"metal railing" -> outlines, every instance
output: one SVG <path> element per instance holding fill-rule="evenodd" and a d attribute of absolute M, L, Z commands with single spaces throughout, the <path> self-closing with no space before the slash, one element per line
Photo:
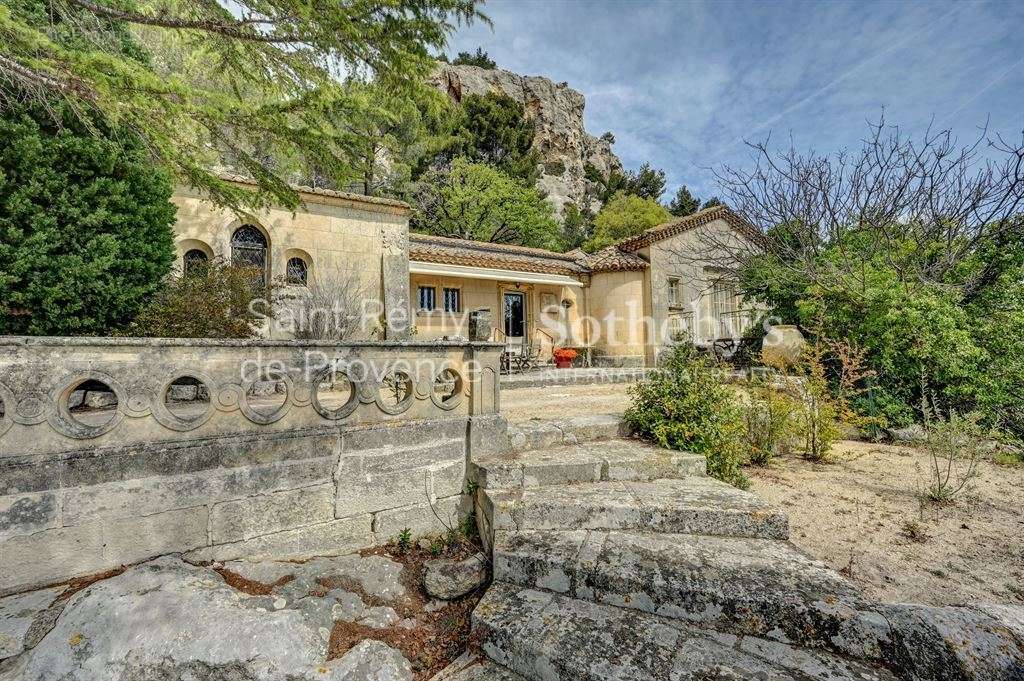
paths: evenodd
<path fill-rule="evenodd" d="M 718 320 L 718 338 L 727 338 L 738 339 L 748 330 L 753 323 L 754 314 L 752 310 L 738 310 L 734 311 L 719 313 Z"/>

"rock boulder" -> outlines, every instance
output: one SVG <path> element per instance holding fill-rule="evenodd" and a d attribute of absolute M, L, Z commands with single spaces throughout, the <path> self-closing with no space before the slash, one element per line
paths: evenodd
<path fill-rule="evenodd" d="M 474 66 L 442 64 L 430 79 L 430 83 L 456 101 L 470 94 L 482 95 L 492 92 L 506 95 L 524 105 L 527 116 L 534 120 L 536 127 L 534 147 L 539 153 L 542 169 L 538 185 L 560 215 L 566 203 L 572 203 L 582 209 L 587 201 L 587 192 L 596 186 L 584 176 L 586 164 L 592 165 L 605 179 L 613 171 L 622 172 L 622 163 L 612 151 L 609 142 L 587 133 L 584 127 L 585 98 L 580 92 L 569 87 L 567 83 L 557 83 L 540 76 L 524 76 L 500 69 L 489 70 Z M 592 201 L 591 209 L 597 210 L 601 205 Z"/>
<path fill-rule="evenodd" d="M 487 578 L 487 562 L 485 557 L 481 552 L 460 561 L 449 559 L 435 559 L 426 562 L 424 566 L 424 588 L 431 597 L 443 600 L 452 600 L 469 593 L 483 584 Z"/>

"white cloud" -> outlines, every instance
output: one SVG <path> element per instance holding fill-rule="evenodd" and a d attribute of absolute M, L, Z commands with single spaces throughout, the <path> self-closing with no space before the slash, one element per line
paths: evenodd
<path fill-rule="evenodd" d="M 1024 3 L 878 2 L 803 2 L 741 3 L 490 0 L 484 8 L 494 21 L 494 32 L 479 25 L 462 31 L 454 38 L 452 52 L 483 46 L 505 69 L 564 80 L 587 96 L 586 120 L 591 132 L 614 131 L 617 152 L 629 168 L 646 161 L 665 169 L 671 184 L 686 183 L 705 197 L 716 191 L 708 168 L 748 163 L 749 153 L 742 140 L 767 136 L 787 144 L 791 133 L 797 146 L 827 152 L 859 144 L 868 120 L 876 120 L 884 109 L 888 120 L 914 132 L 922 129 L 934 118 L 936 126 L 952 126 L 969 138 L 990 114 L 992 121 L 1018 132 L 1024 122 L 1024 66 L 1015 34 L 1024 21 Z"/>

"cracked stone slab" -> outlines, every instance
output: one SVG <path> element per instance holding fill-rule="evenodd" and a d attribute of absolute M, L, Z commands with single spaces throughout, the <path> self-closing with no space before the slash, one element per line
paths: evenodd
<path fill-rule="evenodd" d="M 491 659 L 529 678 L 641 681 L 672 679 L 754 678 L 766 681 L 801 679 L 828 679 L 832 681 L 894 681 L 894 677 L 886 670 L 829 653 L 805 649 L 770 640 L 711 631 L 670 619 L 496 582 L 474 612 L 474 624 L 484 636 L 483 649 Z"/>
<path fill-rule="evenodd" d="M 66 588 L 59 586 L 51 588 L 28 592 L 7 597 L 0 599 L 0 660 L 19 654 L 25 649 L 29 632 L 35 621 L 43 615 Z"/>
<path fill-rule="evenodd" d="M 466 652 L 460 656 L 439 673 L 432 677 L 429 681 L 526 681 L 522 676 L 482 656 Z"/>
<path fill-rule="evenodd" d="M 519 490 L 480 490 L 480 510 L 486 524 L 496 530 L 553 529 L 603 529 L 784 539 L 788 538 L 788 519 L 782 511 L 767 504 L 754 495 L 737 489 L 711 478 L 692 477 L 680 480 L 657 480 L 646 482 L 611 481 Z"/>
<path fill-rule="evenodd" d="M 36 646 L 16 659 L 15 677 L 24 681 L 135 681 L 184 678 L 241 679 L 252 681 L 350 679 L 354 678 L 411 679 L 409 668 L 388 652 L 374 645 L 356 655 L 325 663 L 330 629 L 317 626 L 296 609 L 271 610 L 260 606 L 274 597 L 251 597 L 231 588 L 214 570 L 190 565 L 170 555 L 138 565 L 117 576 L 94 583 L 71 597 L 53 628 Z"/>
<path fill-rule="evenodd" d="M 956 679 L 983 680 L 1024 679 L 1024 639 L 1021 635 L 1020 625 L 1024 620 L 1024 608 L 980 604 L 972 608 L 951 606 L 936 607 L 912 604 L 882 604 L 876 609 L 892 628 L 887 656 L 908 679 Z"/>
<path fill-rule="evenodd" d="M 401 564 L 385 556 L 372 555 L 364 556 L 354 553 L 338 556 L 316 558 L 303 562 L 265 560 L 255 561 L 240 560 L 223 563 L 224 568 L 245 578 L 265 584 L 273 584 L 285 577 L 293 577 L 290 581 L 274 589 L 274 593 L 278 593 L 291 601 L 304 597 L 314 588 L 321 586 L 318 580 L 339 580 L 356 585 L 364 594 L 388 603 L 398 602 L 406 597 L 406 590 L 401 578 L 404 568 Z"/>
<path fill-rule="evenodd" d="M 607 480 L 629 480 L 646 481 L 661 478 L 683 478 L 695 475 L 704 475 L 706 462 L 703 456 L 660 448 L 635 440 L 610 440 L 584 445 L 569 445 L 473 461 L 470 472 L 480 487 L 493 489 L 543 486 Z"/>
<path fill-rule="evenodd" d="M 581 599 L 685 620 L 721 630 L 834 649 L 840 652 L 873 658 L 881 657 L 879 638 L 885 635 L 858 615 L 859 592 L 848 582 L 821 562 L 814 560 L 783 540 L 592 530 L 561 531 L 557 530 L 500 531 L 495 537 L 494 556 L 495 579 L 525 587 L 551 591 Z"/>

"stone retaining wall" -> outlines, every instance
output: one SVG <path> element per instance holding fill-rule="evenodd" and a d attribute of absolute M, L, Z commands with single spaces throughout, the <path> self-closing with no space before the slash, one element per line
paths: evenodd
<path fill-rule="evenodd" d="M 504 421 L 498 413 L 498 345 L 474 343 L 374 343 L 328 346 L 297 342 L 216 342 L 155 340 L 45 339 L 0 338 L 0 398 L 5 403 L 0 423 L 0 594 L 105 570 L 165 553 L 182 552 L 197 560 L 221 560 L 264 554 L 296 557 L 343 552 L 384 542 L 407 527 L 416 535 L 458 523 L 468 452 L 484 452 L 506 441 Z M 67 406 L 84 381 L 102 382 L 118 402 L 92 411 Z M 171 410 L 180 395 L 168 395 L 174 381 L 184 376 L 195 378 L 210 396 L 183 414 Z M 333 404 L 321 399 L 327 369 L 333 378 L 344 376 L 352 391 Z M 252 389 L 269 374 L 284 392 Z M 259 358 L 261 368 L 250 377 L 241 374 L 243 364 Z M 396 383 L 402 387 L 391 401 Z"/>

